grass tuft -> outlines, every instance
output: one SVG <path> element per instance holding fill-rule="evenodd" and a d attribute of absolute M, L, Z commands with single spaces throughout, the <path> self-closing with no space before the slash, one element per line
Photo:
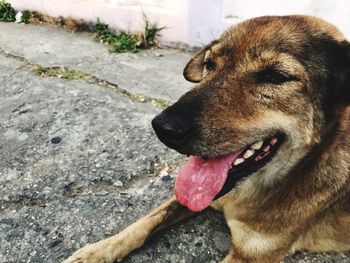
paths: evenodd
<path fill-rule="evenodd" d="M 14 22 L 16 19 L 16 12 L 14 8 L 12 8 L 10 4 L 5 2 L 4 0 L 0 0 L 0 21 L 9 22 Z"/>
<path fill-rule="evenodd" d="M 118 32 L 114 32 L 110 30 L 107 24 L 103 23 L 98 19 L 95 25 L 95 39 L 100 42 L 106 44 L 111 52 L 116 52 L 120 53 L 127 52 L 131 52 L 135 53 L 139 51 L 140 48 L 149 48 L 157 45 L 156 41 L 156 37 L 160 35 L 160 32 L 166 27 L 159 27 L 155 24 L 150 23 L 145 14 L 144 17 L 144 22 L 145 24 L 143 32 L 133 34 L 122 31 Z"/>
<path fill-rule="evenodd" d="M 157 44 L 155 41 L 156 37 L 160 36 L 160 32 L 165 29 L 167 28 L 165 27 L 158 27 L 156 23 L 151 23 L 148 18 L 145 14 L 143 14 L 144 22 L 145 23 L 143 35 L 143 44 L 142 42 L 143 47 L 149 47 L 157 45 Z"/>
<path fill-rule="evenodd" d="M 124 32 L 120 32 L 119 34 L 112 32 L 109 28 L 107 24 L 103 23 L 98 19 L 95 26 L 96 31 L 95 36 L 96 39 L 105 44 L 109 46 L 109 50 L 112 52 L 116 52 L 120 53 L 127 52 L 134 52 L 134 53 L 138 52 L 138 50 L 135 39 L 132 34 L 128 34 Z"/>
<path fill-rule="evenodd" d="M 173 103 L 171 102 L 166 100 L 160 99 L 154 99 L 153 101 L 152 99 L 152 104 L 158 108 L 163 109 L 167 108 L 168 107 Z"/>
<path fill-rule="evenodd" d="M 68 80 L 87 79 L 91 78 L 91 75 L 87 73 L 74 70 L 71 70 L 65 67 L 50 67 L 50 68 L 39 66 L 41 65 L 34 65 L 33 67 L 33 71 L 36 75 L 44 77 L 56 77 Z"/>

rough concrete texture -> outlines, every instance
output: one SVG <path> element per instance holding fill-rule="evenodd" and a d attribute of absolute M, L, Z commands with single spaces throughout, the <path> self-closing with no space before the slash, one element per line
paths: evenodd
<path fill-rule="evenodd" d="M 144 215 L 171 196 L 174 178 L 183 158 L 158 142 L 150 126 L 151 118 L 161 110 L 148 103 L 136 103 L 128 97 L 116 91 L 80 80 L 69 81 L 57 78 L 47 78 L 34 75 L 28 63 L 40 64 L 44 66 L 65 66 L 93 73 L 130 91 L 167 99 L 174 100 L 190 86 L 182 80 L 181 71 L 191 54 L 173 50 L 144 51 L 137 54 L 109 54 L 103 46 L 93 42 L 87 33 L 72 34 L 52 27 L 9 24 L 0 23 L 0 113 L 0 262 L 7 263 L 33 262 L 38 263 L 60 262 L 78 248 L 117 232 Z M 230 246 L 230 236 L 222 215 L 209 209 L 189 220 L 176 225 L 156 235 L 141 249 L 135 252 L 123 262 L 131 263 L 152 262 L 158 263 L 173 262 L 216 262 L 224 257 Z M 285 263 L 334 262 L 350 262 L 350 254 L 312 254 L 300 253 L 288 259 Z M 162 57 L 155 56 L 155 52 L 162 53 Z"/>
<path fill-rule="evenodd" d="M 14 24 L 0 23 L 0 46 L 4 51 L 17 56 L 23 57 L 30 63 L 35 64 L 39 64 L 45 67 L 67 66 L 74 69 L 92 73 L 97 77 L 117 84 L 121 87 L 135 93 L 141 93 L 147 96 L 163 99 L 176 100 L 192 86 L 181 77 L 183 68 L 193 54 L 170 49 L 154 50 L 150 50 L 136 54 L 111 54 L 104 45 L 93 41 L 91 34 L 87 33 L 76 34 L 52 27 L 19 24 L 14 26 Z M 12 35 L 7 35 L 9 31 Z"/>

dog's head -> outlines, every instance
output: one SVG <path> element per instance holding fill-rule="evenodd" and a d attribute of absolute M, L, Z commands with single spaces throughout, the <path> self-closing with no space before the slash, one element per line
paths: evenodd
<path fill-rule="evenodd" d="M 219 158 L 234 153 L 234 157 L 228 159 L 232 164 L 231 171 L 240 178 L 261 169 L 272 169 L 271 161 L 282 163 L 286 161 L 286 155 L 295 150 L 300 158 L 313 146 L 321 142 L 337 125 L 339 109 L 346 107 L 350 102 L 350 45 L 335 27 L 318 18 L 303 16 L 287 16 L 285 17 L 262 17 L 249 20 L 229 29 L 218 39 L 197 53 L 190 61 L 184 70 L 184 75 L 187 80 L 198 83 L 195 87 L 183 96 L 173 105 L 166 109 L 153 120 L 152 124 L 160 140 L 165 144 L 183 154 L 198 156 L 205 159 Z"/>

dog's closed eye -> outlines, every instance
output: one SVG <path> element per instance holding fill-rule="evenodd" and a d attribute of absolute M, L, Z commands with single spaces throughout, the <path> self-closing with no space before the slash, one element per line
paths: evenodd
<path fill-rule="evenodd" d="M 272 66 L 273 67 L 268 67 L 254 73 L 254 80 L 258 83 L 264 83 L 276 85 L 280 85 L 286 82 L 295 81 L 299 81 L 298 77 L 295 76 L 289 73 Z"/>

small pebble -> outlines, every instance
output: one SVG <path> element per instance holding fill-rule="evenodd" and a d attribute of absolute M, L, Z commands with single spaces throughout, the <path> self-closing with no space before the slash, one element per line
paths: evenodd
<path fill-rule="evenodd" d="M 167 175 L 165 175 L 161 177 L 161 180 L 166 182 L 171 180 L 172 178 L 169 174 Z"/>
<path fill-rule="evenodd" d="M 4 218 L 6 219 L 1 219 L 0 222 L 0 224 L 10 225 L 14 225 L 14 220 L 11 218 Z"/>
<path fill-rule="evenodd" d="M 54 144 L 59 144 L 62 140 L 62 138 L 60 137 L 54 137 L 51 139 L 51 143 Z"/>
<path fill-rule="evenodd" d="M 121 187 L 123 186 L 123 182 L 118 180 L 118 182 L 117 180 L 114 184 L 114 186 Z"/>
<path fill-rule="evenodd" d="M 98 196 L 105 196 L 109 195 L 109 192 L 103 191 L 99 191 L 101 192 L 96 192 L 95 195 Z"/>

